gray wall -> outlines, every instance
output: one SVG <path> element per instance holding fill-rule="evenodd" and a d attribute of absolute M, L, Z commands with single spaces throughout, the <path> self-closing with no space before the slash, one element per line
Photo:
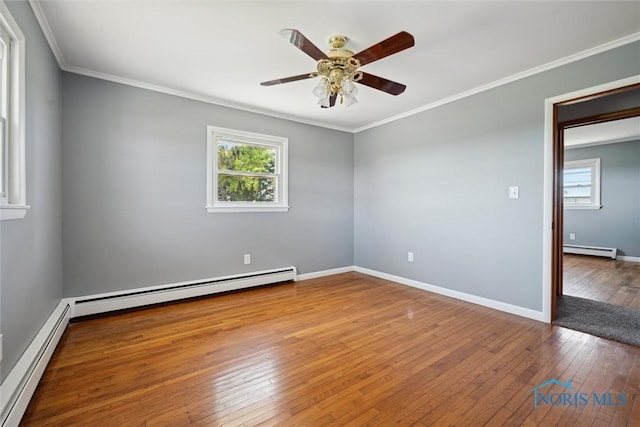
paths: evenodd
<path fill-rule="evenodd" d="M 0 291 L 1 295 L 1 329 L 4 336 L 4 355 L 1 368 L 3 380 L 58 303 L 62 295 L 61 198 L 61 73 L 44 37 L 27 2 L 5 2 L 26 37 L 26 170 L 27 201 L 31 206 L 24 220 L 0 221 L 1 259 Z"/>
<path fill-rule="evenodd" d="M 64 221 L 63 225 L 65 296 L 77 296 L 294 265 L 303 273 L 353 265 L 353 142 L 350 134 L 203 103 L 64 72 L 63 141 Z M 206 125 L 212 125 L 285 137 L 289 137 L 289 198 L 291 209 L 286 213 L 211 214 L 206 212 Z M 252 265 L 243 265 L 244 253 L 251 253 Z"/>
<path fill-rule="evenodd" d="M 601 158 L 601 199 L 602 209 L 564 209 L 564 243 L 571 244 L 619 248 L 619 255 L 640 257 L 640 140 L 628 142 L 570 149 L 565 151 L 565 161 Z M 576 240 L 569 240 L 569 233 L 575 233 Z"/>
<path fill-rule="evenodd" d="M 355 135 L 355 265 L 539 311 L 542 307 L 542 262 L 544 103 L 546 98 L 638 74 L 640 70 L 640 43 L 634 43 L 375 128 Z M 508 200 L 509 185 L 520 185 L 520 199 Z M 407 263 L 407 251 L 414 251 L 415 263 Z"/>
<path fill-rule="evenodd" d="M 0 328 L 4 336 L 3 379 L 63 295 L 74 296 L 292 265 L 304 273 L 354 264 L 540 311 L 542 274 L 543 100 L 548 97 L 640 73 L 639 43 L 629 45 L 355 135 L 305 125 L 60 72 L 26 1 L 7 3 L 27 38 L 27 198 L 32 207 L 23 221 L 1 222 Z M 207 214 L 205 208 L 207 124 L 289 137 L 290 143 L 290 212 L 284 213 Z M 507 200 L 508 185 L 520 185 L 521 199 Z M 252 253 L 252 266 L 243 266 L 243 253 Z M 415 263 L 407 264 L 406 251 L 415 252 Z"/>

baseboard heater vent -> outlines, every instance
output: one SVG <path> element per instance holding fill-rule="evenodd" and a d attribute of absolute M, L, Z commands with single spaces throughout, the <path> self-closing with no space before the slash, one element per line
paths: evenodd
<path fill-rule="evenodd" d="M 576 254 L 597 256 L 606 257 L 613 259 L 616 259 L 617 252 L 617 248 L 597 247 L 590 246 L 570 245 L 564 245 L 563 248 L 564 253 Z"/>
<path fill-rule="evenodd" d="M 179 283 L 97 295 L 90 297 L 76 299 L 73 317 L 77 317 L 167 302 L 258 286 L 296 280 L 296 270 L 294 266 L 285 268 L 195 281 Z"/>
<path fill-rule="evenodd" d="M 18 426 L 23 415 L 53 353 L 69 322 L 71 306 L 63 300 L 54 311 L 13 368 L 7 377 L 0 386 L 0 401 L 1 423 L 2 427 L 13 427 Z"/>

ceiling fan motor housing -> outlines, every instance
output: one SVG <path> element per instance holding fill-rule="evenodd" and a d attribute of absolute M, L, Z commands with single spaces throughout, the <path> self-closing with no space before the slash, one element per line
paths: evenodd
<path fill-rule="evenodd" d="M 351 56 L 347 57 L 338 56 L 336 57 L 330 57 L 330 59 L 323 59 L 317 62 L 317 70 L 319 74 L 327 78 L 330 84 L 332 94 L 339 93 L 342 84 L 343 78 L 349 78 L 354 81 L 359 81 L 362 77 L 362 72 L 358 72 L 357 70 L 360 66 L 359 61 Z"/>
<path fill-rule="evenodd" d="M 325 52 L 328 57 L 331 58 L 341 57 L 346 58 L 353 56 L 354 54 L 353 52 L 345 48 L 348 39 L 345 35 L 337 34 L 329 37 L 328 43 L 330 48 Z"/>

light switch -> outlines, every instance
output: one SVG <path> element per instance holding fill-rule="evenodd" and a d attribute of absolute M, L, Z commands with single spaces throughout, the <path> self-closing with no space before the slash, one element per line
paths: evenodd
<path fill-rule="evenodd" d="M 512 199 L 518 199 L 519 197 L 519 187 L 517 186 L 510 186 L 509 189 L 509 198 Z"/>

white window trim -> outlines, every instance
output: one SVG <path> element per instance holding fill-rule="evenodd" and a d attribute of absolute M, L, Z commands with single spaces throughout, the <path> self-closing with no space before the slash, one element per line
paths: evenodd
<path fill-rule="evenodd" d="M 9 68 L 10 69 L 8 122 L 7 127 L 8 134 L 7 145 L 8 149 L 7 168 L 7 200 L 0 203 L 0 220 L 12 220 L 24 218 L 29 207 L 26 202 L 25 120 L 25 38 L 13 17 L 4 2 L 0 1 L 0 23 L 12 39 Z"/>
<path fill-rule="evenodd" d="M 288 204 L 288 138 L 255 133 L 218 127 L 212 126 L 207 126 L 207 212 L 212 213 L 265 212 L 287 212 L 290 208 Z M 278 148 L 279 181 L 278 196 L 278 202 L 274 203 L 263 202 L 257 203 L 221 202 L 217 200 L 217 142 L 220 138 L 252 144 L 258 144 Z"/>
<path fill-rule="evenodd" d="M 565 169 L 571 168 L 588 167 L 594 167 L 593 189 L 592 198 L 593 198 L 593 202 L 589 204 L 572 204 L 564 203 L 564 209 L 602 209 L 600 194 L 601 192 L 601 158 L 595 158 L 593 159 L 588 159 L 571 161 L 567 161 L 563 164 Z"/>

